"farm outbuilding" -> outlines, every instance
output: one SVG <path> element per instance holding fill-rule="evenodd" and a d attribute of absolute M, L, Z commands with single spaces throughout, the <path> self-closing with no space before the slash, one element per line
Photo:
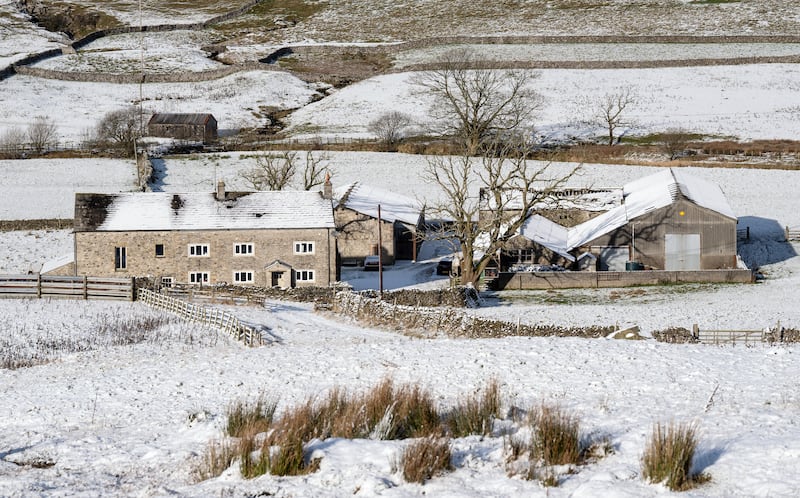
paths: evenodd
<path fill-rule="evenodd" d="M 719 186 L 679 169 L 669 169 L 627 184 L 623 187 L 623 201 L 621 205 L 589 221 L 570 229 L 567 244 L 570 249 L 582 253 L 587 251 L 597 256 L 600 270 L 622 271 L 641 267 L 674 271 L 737 268 L 736 217 Z"/>
<path fill-rule="evenodd" d="M 218 137 L 217 121 L 212 114 L 171 113 L 155 113 L 148 123 L 148 135 L 156 137 L 164 137 L 197 142 L 210 143 L 216 141 Z"/>

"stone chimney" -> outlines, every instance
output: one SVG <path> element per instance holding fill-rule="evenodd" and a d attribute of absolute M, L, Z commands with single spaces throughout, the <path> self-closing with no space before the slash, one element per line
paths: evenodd
<path fill-rule="evenodd" d="M 329 172 L 326 172 L 325 181 L 323 187 L 323 198 L 328 200 L 332 200 L 332 186 L 330 174 Z"/>
<path fill-rule="evenodd" d="M 226 195 L 225 190 L 225 182 L 220 180 L 217 184 L 216 193 L 216 200 L 220 201 L 225 200 Z"/>

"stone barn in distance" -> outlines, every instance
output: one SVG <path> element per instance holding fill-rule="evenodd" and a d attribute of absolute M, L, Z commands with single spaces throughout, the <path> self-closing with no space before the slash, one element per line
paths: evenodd
<path fill-rule="evenodd" d="M 163 137 L 197 142 L 210 143 L 215 142 L 218 137 L 217 121 L 212 114 L 159 113 L 155 113 L 148 123 L 148 136 Z"/>

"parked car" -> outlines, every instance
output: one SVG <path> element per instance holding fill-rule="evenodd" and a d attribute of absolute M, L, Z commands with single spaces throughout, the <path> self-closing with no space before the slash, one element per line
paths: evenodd
<path fill-rule="evenodd" d="M 375 255 L 365 256 L 363 267 L 363 271 L 378 271 L 380 264 L 379 256 Z"/>
<path fill-rule="evenodd" d="M 448 258 L 443 258 L 437 263 L 436 272 L 437 275 L 450 275 L 452 270 L 452 259 Z"/>

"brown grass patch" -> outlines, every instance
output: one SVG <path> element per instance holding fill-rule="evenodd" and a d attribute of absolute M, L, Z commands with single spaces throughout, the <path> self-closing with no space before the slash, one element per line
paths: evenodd
<path fill-rule="evenodd" d="M 481 394 L 472 396 L 458 403 L 445 417 L 445 423 L 452 437 L 461 437 L 473 434 L 480 434 L 485 435 L 491 432 L 494 418 L 499 417 L 500 405 L 501 401 L 500 397 L 499 382 L 495 379 L 491 379 L 486 386 Z"/>
<path fill-rule="evenodd" d="M 671 423 L 665 426 L 660 423 L 656 423 L 641 460 L 643 477 L 653 483 L 663 483 L 673 491 L 682 491 L 690 489 L 701 483 L 708 481 L 710 477 L 704 474 L 691 475 L 691 466 L 697 446 L 697 428 L 694 423 L 682 424 Z"/>
<path fill-rule="evenodd" d="M 405 480 L 409 482 L 424 483 L 429 480 L 452 469 L 450 443 L 449 438 L 437 437 L 432 436 L 419 439 L 408 446 L 400 457 L 400 466 Z"/>

